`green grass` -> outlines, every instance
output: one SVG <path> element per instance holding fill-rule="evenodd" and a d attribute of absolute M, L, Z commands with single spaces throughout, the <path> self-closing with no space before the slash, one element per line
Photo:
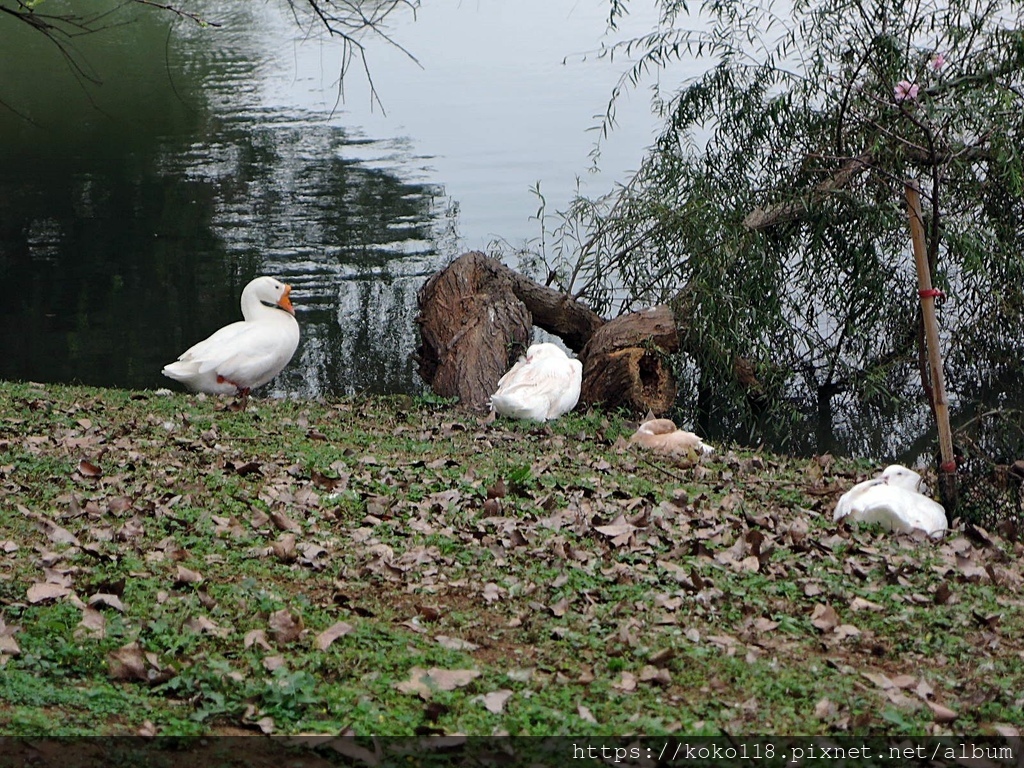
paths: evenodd
<path fill-rule="evenodd" d="M 666 734 L 976 733 L 1019 721 L 1024 675 L 1020 545 L 994 538 L 991 545 L 956 534 L 939 544 L 862 529 L 837 532 L 830 519 L 836 496 L 869 471 L 863 462 L 819 462 L 736 449 L 692 465 L 639 454 L 623 443 L 632 428 L 619 414 L 577 413 L 545 426 L 478 419 L 433 398 L 350 399 L 333 402 L 259 401 L 248 412 L 232 413 L 212 398 L 0 382 L 0 615 L 17 650 L 0 654 L 0 733 L 16 736 L 130 734 L 150 725 L 157 734 L 185 736 L 272 727 L 275 733 Z M 423 696 L 399 690 L 415 668 L 480 672 L 465 685 Z M 80 627 L 90 597 L 116 594 L 125 607 L 94 606 L 105 621 L 99 634 Z M 142 650 L 143 677 L 115 674 L 114 653 L 134 643 Z M 30 602 L 29 588 L 48 581 L 68 587 L 63 597 Z M 275 634 L 274 618 L 285 612 L 302 626 L 293 638 Z M 341 620 L 352 628 L 321 650 L 315 637 Z M 938 723 L 925 698 L 958 713 L 953 723 Z M 484 706 L 484 695 L 512 691 L 498 712 Z M 822 626 L 815 613 L 828 605 L 838 616 L 835 626 Z M 598 530 L 624 521 L 634 526 L 619 536 Z M 97 478 L 78 470 L 83 459 L 100 468 Z"/>

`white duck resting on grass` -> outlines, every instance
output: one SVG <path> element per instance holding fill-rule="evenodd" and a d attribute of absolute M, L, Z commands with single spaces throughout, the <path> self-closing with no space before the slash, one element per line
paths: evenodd
<path fill-rule="evenodd" d="M 683 457 L 691 455 L 710 455 L 714 453 L 714 448 L 694 433 L 678 429 L 674 422 L 669 419 L 651 419 L 641 424 L 628 442 L 637 444 L 654 452 L 674 456 Z"/>
<path fill-rule="evenodd" d="M 490 400 L 491 410 L 504 416 L 541 422 L 554 419 L 572 410 L 578 402 L 582 381 L 582 364 L 579 360 L 569 358 L 561 348 L 551 343 L 533 344 L 513 367 L 500 378 L 496 390 Z"/>
<path fill-rule="evenodd" d="M 941 505 L 922 493 L 923 483 L 920 474 L 901 465 L 890 465 L 877 477 L 857 484 L 840 498 L 834 511 L 834 521 L 877 523 L 887 530 L 905 532 L 917 529 L 923 530 L 932 538 L 939 539 L 948 527 L 945 511 Z"/>
<path fill-rule="evenodd" d="M 162 374 L 180 382 L 193 391 L 213 394 L 240 395 L 244 405 L 250 391 L 271 381 L 290 361 L 298 345 L 300 333 L 289 296 L 291 287 L 272 277 L 261 276 L 247 284 L 241 295 L 241 309 L 244 320 L 229 324 L 187 350 L 177 360 L 163 368 Z"/>

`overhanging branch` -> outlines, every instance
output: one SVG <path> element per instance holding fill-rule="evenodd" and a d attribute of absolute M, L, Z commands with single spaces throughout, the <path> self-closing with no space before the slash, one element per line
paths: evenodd
<path fill-rule="evenodd" d="M 854 177 L 871 167 L 873 160 L 871 153 L 865 153 L 857 157 L 847 161 L 834 175 L 813 187 L 799 199 L 771 206 L 767 209 L 757 208 L 746 216 L 743 221 L 744 226 L 753 230 L 764 230 L 785 221 L 795 220 L 801 217 L 807 212 L 810 203 L 819 200 L 837 190 L 846 187 Z"/>

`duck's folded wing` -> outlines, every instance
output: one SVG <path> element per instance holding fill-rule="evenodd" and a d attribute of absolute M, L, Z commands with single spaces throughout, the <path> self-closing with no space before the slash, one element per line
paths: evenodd
<path fill-rule="evenodd" d="M 881 484 L 869 488 L 858 498 L 850 515 L 850 522 L 877 523 L 887 530 L 900 531 L 923 530 L 931 537 L 941 536 L 947 525 L 944 509 L 940 504 L 922 494 L 904 488 Z"/>
<path fill-rule="evenodd" d="M 833 521 L 837 522 L 846 517 L 851 516 L 850 523 L 861 519 L 858 515 L 862 513 L 872 502 L 874 492 L 870 490 L 879 486 L 885 486 L 884 480 L 880 478 L 874 478 L 858 483 L 841 496 L 834 511 Z"/>
<path fill-rule="evenodd" d="M 536 362 L 524 365 L 520 368 L 518 363 L 499 382 L 498 394 L 514 396 L 521 396 L 533 393 L 539 394 L 544 393 L 549 394 L 562 391 L 566 383 L 565 371 L 549 363 Z"/>
<path fill-rule="evenodd" d="M 229 354 L 221 358 L 216 364 L 216 372 L 228 380 L 254 387 L 270 380 L 286 366 L 294 353 L 298 340 L 297 334 L 293 336 L 284 328 L 269 328 L 264 324 L 247 323 L 251 327 L 231 338 Z"/>
<path fill-rule="evenodd" d="M 496 392 L 501 392 L 504 387 L 510 386 L 517 380 L 520 375 L 522 370 L 528 365 L 525 357 L 521 357 L 508 371 L 500 377 L 497 383 Z"/>
<path fill-rule="evenodd" d="M 924 530 L 931 538 L 940 538 L 948 528 L 948 520 L 943 506 L 932 499 L 919 494 L 920 497 L 907 517 L 908 522 L 912 527 Z"/>
<path fill-rule="evenodd" d="M 207 338 L 195 344 L 180 355 L 178 360 L 185 362 L 194 362 L 198 364 L 198 371 L 203 372 L 211 370 L 221 361 L 232 354 L 238 339 L 244 337 L 251 328 L 252 324 L 242 321 L 238 321 L 221 328 Z"/>
<path fill-rule="evenodd" d="M 572 410 L 577 405 L 581 393 L 582 375 L 582 362 L 576 359 L 569 359 L 559 363 L 561 370 L 556 373 L 560 381 L 561 390 L 554 399 L 548 414 L 548 418 L 555 418 Z"/>

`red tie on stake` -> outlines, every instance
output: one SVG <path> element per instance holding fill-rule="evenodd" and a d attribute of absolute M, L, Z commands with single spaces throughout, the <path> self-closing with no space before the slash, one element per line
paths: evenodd
<path fill-rule="evenodd" d="M 917 181 L 912 179 L 905 182 L 905 188 L 913 248 L 917 271 L 932 389 L 931 393 L 939 437 L 940 467 L 940 484 L 943 501 L 955 505 L 956 493 L 956 466 L 949 420 L 948 401 L 946 397 L 938 328 L 935 311 L 935 298 L 946 298 L 941 291 L 932 287 L 926 248 L 925 237 L 920 201 L 920 189 Z"/>

